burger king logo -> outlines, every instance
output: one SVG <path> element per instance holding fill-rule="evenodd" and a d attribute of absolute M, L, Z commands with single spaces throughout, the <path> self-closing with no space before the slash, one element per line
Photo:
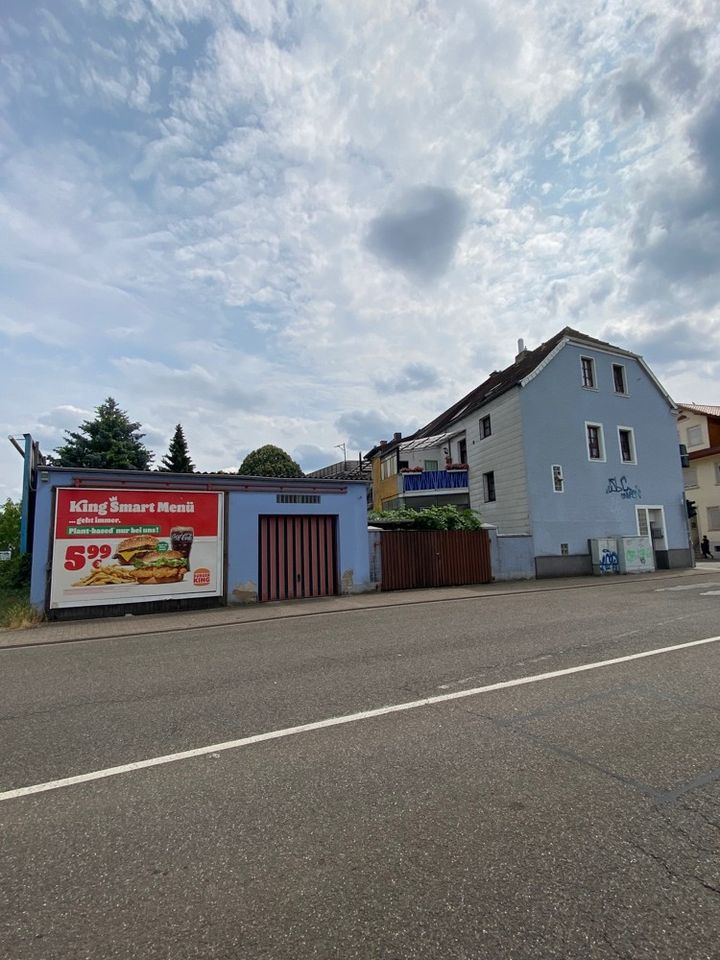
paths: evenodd
<path fill-rule="evenodd" d="M 211 577 L 210 570 L 204 567 L 200 567 L 195 570 L 193 574 L 193 586 L 209 586 Z"/>

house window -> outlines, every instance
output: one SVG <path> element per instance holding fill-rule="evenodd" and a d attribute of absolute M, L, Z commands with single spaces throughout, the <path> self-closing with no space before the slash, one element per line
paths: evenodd
<path fill-rule="evenodd" d="M 698 476 L 696 467 L 689 467 L 683 470 L 684 486 L 685 489 L 690 489 L 698 487 Z"/>
<path fill-rule="evenodd" d="M 620 456 L 623 463 L 628 463 L 633 464 L 637 462 L 633 428 L 626 427 L 618 427 L 618 436 L 620 452 Z"/>
<path fill-rule="evenodd" d="M 396 462 L 396 457 L 394 456 L 389 457 L 381 462 L 381 475 L 382 479 L 387 479 L 397 473 Z"/>
<path fill-rule="evenodd" d="M 596 383 L 595 372 L 595 366 L 593 358 L 581 357 L 582 386 L 586 388 L 595 388 Z"/>
<path fill-rule="evenodd" d="M 715 482 L 716 484 L 720 484 L 720 462 L 719 462 L 715 464 Z"/>
<path fill-rule="evenodd" d="M 424 460 L 424 471 L 438 471 L 438 460 Z"/>
<path fill-rule="evenodd" d="M 720 506 L 707 507 L 707 514 L 708 530 L 720 530 Z"/>
<path fill-rule="evenodd" d="M 557 493 L 564 493 L 564 479 L 562 466 L 557 464 L 552 466 L 552 472 L 553 490 Z"/>
<path fill-rule="evenodd" d="M 586 429 L 587 451 L 589 460 L 600 461 L 606 461 L 603 434 L 603 429 L 601 424 L 586 422 Z"/>
<path fill-rule="evenodd" d="M 491 427 L 491 419 L 490 414 L 480 419 L 480 437 L 483 438 L 490 436 L 492 432 Z"/>
<path fill-rule="evenodd" d="M 703 445 L 703 437 L 702 426 L 698 424 L 688 428 L 687 431 L 687 446 L 690 447 Z"/>
<path fill-rule="evenodd" d="M 467 443 L 465 437 L 458 442 L 458 462 L 462 464 L 467 463 Z"/>
<path fill-rule="evenodd" d="M 561 543 L 560 546 L 560 550 L 561 556 L 568 556 L 569 554 L 569 544 L 567 543 Z"/>
<path fill-rule="evenodd" d="M 494 475 L 494 471 L 483 473 L 483 484 L 484 502 L 492 502 L 496 500 L 495 482 Z"/>
<path fill-rule="evenodd" d="M 613 381 L 614 389 L 617 394 L 626 395 L 627 393 L 625 373 L 625 369 L 624 365 L 618 364 L 613 364 L 612 368 L 613 374 Z"/>

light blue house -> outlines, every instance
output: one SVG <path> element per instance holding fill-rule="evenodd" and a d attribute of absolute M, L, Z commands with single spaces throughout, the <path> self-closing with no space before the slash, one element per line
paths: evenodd
<path fill-rule="evenodd" d="M 591 572 L 590 540 L 606 538 L 650 537 L 658 569 L 691 566 L 675 405 L 641 357 L 567 327 L 532 351 L 525 349 L 521 340 L 514 364 L 499 371 L 415 434 L 415 438 L 444 436 L 467 456 L 470 507 L 498 532 L 493 572 L 496 578 L 573 575 Z"/>

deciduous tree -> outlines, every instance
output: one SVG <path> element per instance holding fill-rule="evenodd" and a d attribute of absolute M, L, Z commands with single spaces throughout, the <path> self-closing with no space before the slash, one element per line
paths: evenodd
<path fill-rule="evenodd" d="M 241 475 L 290 478 L 302 478 L 304 474 L 300 467 L 289 455 L 279 447 L 269 444 L 252 451 L 246 456 L 237 473 Z"/>

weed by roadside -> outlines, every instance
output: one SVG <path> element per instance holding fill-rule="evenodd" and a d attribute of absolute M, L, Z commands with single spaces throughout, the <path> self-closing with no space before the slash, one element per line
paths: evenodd
<path fill-rule="evenodd" d="M 0 590 L 0 627 L 8 629 L 20 629 L 32 626 L 42 621 L 43 615 L 30 605 L 26 590 Z"/>
<path fill-rule="evenodd" d="M 10 561 L 4 561 L 0 567 L 0 628 L 7 628 L 14 629 L 28 627 L 40 622 L 43 618 L 29 603 L 29 581 L 30 559 L 29 555 L 14 556 Z"/>

